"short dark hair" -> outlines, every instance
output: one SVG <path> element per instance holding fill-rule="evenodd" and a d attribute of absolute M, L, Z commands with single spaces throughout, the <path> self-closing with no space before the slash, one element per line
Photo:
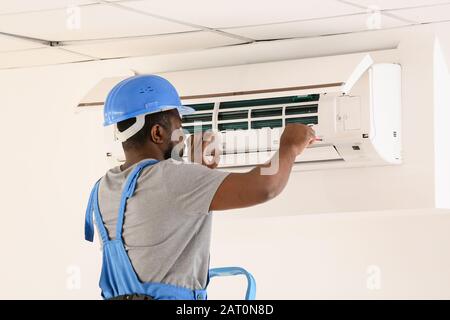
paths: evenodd
<path fill-rule="evenodd" d="M 128 150 L 129 149 L 142 147 L 147 141 L 151 136 L 149 134 L 153 126 L 158 124 L 162 126 L 164 129 L 169 130 L 171 126 L 170 121 L 170 114 L 172 110 L 160 112 L 150 114 L 145 115 L 145 123 L 142 129 L 134 135 L 122 143 L 123 148 Z M 130 127 L 136 122 L 136 118 L 131 118 L 117 123 L 117 127 L 120 132 L 124 131 Z"/>

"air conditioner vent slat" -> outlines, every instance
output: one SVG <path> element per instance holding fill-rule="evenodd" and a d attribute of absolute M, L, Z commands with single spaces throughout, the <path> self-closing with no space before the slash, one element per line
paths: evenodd
<path fill-rule="evenodd" d="M 247 124 L 247 118 L 243 119 L 235 119 L 225 120 L 219 121 L 219 125 L 222 124 L 239 123 L 241 123 L 245 121 Z"/>
<path fill-rule="evenodd" d="M 271 119 L 273 120 L 254 121 L 252 121 L 251 126 L 252 129 L 258 129 L 267 127 L 274 128 L 282 127 L 282 119 Z"/>
<path fill-rule="evenodd" d="M 285 112 L 286 115 L 309 114 L 307 113 L 318 113 L 318 104 L 311 104 L 311 105 L 291 106 L 286 107 Z"/>
<path fill-rule="evenodd" d="M 192 108 L 196 110 L 197 111 L 203 111 L 208 110 L 212 111 L 214 108 L 214 103 L 203 103 L 199 104 L 191 104 L 185 105 Z"/>
<path fill-rule="evenodd" d="M 285 119 L 300 118 L 313 118 L 313 116 L 317 116 L 317 114 L 306 114 L 304 115 L 293 115 L 285 116 Z M 251 122 L 256 122 L 254 121 L 260 122 L 264 120 L 280 120 L 283 118 L 281 117 L 260 117 L 262 118 L 257 118 L 251 119 Z M 219 121 L 219 125 L 222 124 L 238 123 L 242 123 L 244 119 L 231 119 L 227 120 L 223 120 Z M 304 120 L 307 121 L 309 121 L 309 119 Z M 247 119 L 246 117 L 245 120 Z"/>
<path fill-rule="evenodd" d="M 183 122 L 185 123 L 202 122 L 211 122 L 212 120 L 212 113 L 208 113 L 204 114 L 199 114 L 185 115 L 183 118 Z"/>
<path fill-rule="evenodd" d="M 318 117 L 316 116 L 312 116 L 314 117 L 305 117 L 289 118 L 285 118 L 286 124 L 297 123 L 308 125 L 310 124 L 314 124 L 314 125 L 318 124 Z"/>
<path fill-rule="evenodd" d="M 245 100 L 222 102 L 220 105 L 220 109 L 240 108 L 245 107 L 250 107 L 270 105 L 279 104 L 295 103 L 306 102 L 319 101 L 320 95 L 318 94 L 311 94 L 309 95 L 296 96 L 280 97 L 273 98 L 255 99 Z"/>
<path fill-rule="evenodd" d="M 276 108 L 286 108 L 290 106 L 312 106 L 311 102 L 298 102 L 296 103 L 274 104 L 262 106 L 260 106 L 238 107 L 230 109 L 223 109 L 219 108 L 219 112 L 238 111 L 259 110 L 269 109 Z"/>
<path fill-rule="evenodd" d="M 202 131 L 202 132 L 213 129 L 211 124 L 203 124 L 202 122 L 202 125 L 186 126 L 183 125 L 183 129 L 187 130 L 190 133 L 188 134 L 193 134 L 193 133 L 198 131 L 198 132 Z"/>
<path fill-rule="evenodd" d="M 238 130 L 242 129 L 243 130 L 247 130 L 248 128 L 248 122 L 235 122 L 233 123 L 219 123 L 218 128 L 219 131 L 232 130 Z"/>
<path fill-rule="evenodd" d="M 248 115 L 248 111 L 246 110 L 242 110 L 244 111 L 236 111 L 220 112 L 218 116 L 218 121 L 225 120 L 244 119 L 247 119 Z"/>
<path fill-rule="evenodd" d="M 278 117 L 282 116 L 282 108 L 273 108 L 271 109 L 255 109 L 251 111 L 251 116 L 252 118 L 271 117 Z"/>

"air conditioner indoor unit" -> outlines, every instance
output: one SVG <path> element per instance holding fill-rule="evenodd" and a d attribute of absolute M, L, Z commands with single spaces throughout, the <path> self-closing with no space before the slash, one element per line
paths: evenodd
<path fill-rule="evenodd" d="M 300 170 L 347 167 L 401 164 L 401 66 L 396 63 L 375 63 L 369 54 L 352 54 L 347 55 L 204 69 L 172 72 L 159 74 L 173 82 L 181 96 L 183 104 L 193 107 L 197 112 L 183 118 L 183 127 L 189 132 L 211 130 L 220 132 L 224 151 L 218 168 L 238 170 L 267 162 L 279 147 L 280 137 L 286 124 L 297 123 L 312 125 L 321 140 L 305 150 L 296 160 L 295 169 Z M 109 89 L 124 78 L 109 78 L 102 81 L 84 98 L 78 107 L 102 106 Z M 107 156 L 116 163 L 125 160 L 120 144 L 113 142 L 113 130 L 108 133 Z"/>

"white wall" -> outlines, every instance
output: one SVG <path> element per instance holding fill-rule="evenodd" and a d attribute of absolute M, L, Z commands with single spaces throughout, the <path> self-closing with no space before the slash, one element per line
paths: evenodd
<path fill-rule="evenodd" d="M 2 153 L 0 163 L 3 169 L 1 191 L 3 228 L 0 236 L 2 255 L 0 298 L 98 298 L 98 274 L 100 270 L 100 253 L 97 247 L 83 241 L 84 210 L 91 184 L 108 169 L 103 154 L 103 130 L 101 126 L 101 113 L 97 110 L 75 113 L 74 107 L 82 97 L 100 78 L 127 73 L 130 67 L 141 71 L 158 72 L 204 66 L 214 66 L 348 52 L 391 47 L 397 43 L 397 33 L 379 32 L 365 35 L 330 37 L 323 39 L 255 45 L 179 55 L 0 71 L 0 90 Z M 281 197 L 268 204 L 234 213 L 217 213 L 212 252 L 213 266 L 236 264 L 248 267 L 258 279 L 260 298 L 335 298 L 450 297 L 449 275 L 450 253 L 447 249 L 450 242 L 447 230 L 450 226 L 448 212 L 428 209 L 418 210 L 305 215 L 300 214 L 314 211 L 313 200 L 322 204 L 321 211 L 333 212 L 333 207 L 347 205 L 348 212 L 360 208 L 367 200 L 380 203 L 379 209 L 387 209 L 384 200 L 393 208 L 416 208 L 418 204 L 432 208 L 434 200 L 429 190 L 434 187 L 433 171 L 432 114 L 419 118 L 419 102 L 408 104 L 404 117 L 406 165 L 408 169 L 397 176 L 392 168 L 381 168 L 329 171 L 321 173 L 296 173 Z M 409 74 L 405 94 L 412 102 L 419 85 L 432 86 L 432 68 L 420 67 L 430 55 L 429 45 L 433 44 L 431 30 L 414 28 L 401 44 Z M 397 189 L 409 203 L 395 203 L 395 193 L 388 198 L 377 198 L 377 190 L 384 188 L 378 183 L 383 174 L 392 175 Z M 226 283 L 218 279 L 211 289 L 211 297 L 232 297 L 241 293 L 238 280 Z M 378 265 L 382 272 L 382 290 L 370 291 L 365 286 L 367 265 Z M 423 183 L 420 189 L 400 183 L 406 174 Z M 353 196 L 346 191 L 366 187 L 368 196 L 364 198 Z M 316 192 L 330 183 L 338 188 L 323 194 Z M 82 287 L 72 287 L 79 273 Z M 299 50 L 307 42 L 306 50 Z"/>
<path fill-rule="evenodd" d="M 423 210 L 407 211 L 343 214 L 318 214 L 288 217 L 248 218 L 216 214 L 212 258 L 213 266 L 240 265 L 251 271 L 257 279 L 257 297 L 261 299 L 441 299 L 450 299 L 450 254 L 448 254 L 450 218 L 449 212 L 427 212 Z M 214 279 L 211 284 L 209 294 L 211 299 L 221 298 L 225 299 L 242 298 L 245 293 L 246 282 L 241 276 L 234 279 Z M 376 286 L 377 280 L 381 286 Z"/>
<path fill-rule="evenodd" d="M 438 28 L 437 33 L 438 36 L 435 43 L 434 70 L 434 89 L 435 111 L 434 125 L 435 145 L 435 167 L 439 168 L 436 172 L 436 201 L 437 207 L 446 208 L 450 208 L 450 144 L 448 140 L 449 135 L 448 122 L 450 118 L 450 75 L 449 71 L 450 55 L 450 41 L 446 30 L 450 30 L 450 24 L 446 24 L 446 28 Z"/>

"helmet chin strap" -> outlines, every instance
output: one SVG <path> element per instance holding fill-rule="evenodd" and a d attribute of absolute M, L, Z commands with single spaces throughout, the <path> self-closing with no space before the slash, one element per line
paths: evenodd
<path fill-rule="evenodd" d="M 134 124 L 124 131 L 120 132 L 117 127 L 116 123 L 114 133 L 116 139 L 121 142 L 124 142 L 141 130 L 144 127 L 145 123 L 145 114 L 140 115 L 136 116 L 136 121 Z"/>
<path fill-rule="evenodd" d="M 144 127 L 145 123 L 145 115 L 161 112 L 170 110 L 174 109 L 178 109 L 177 108 L 176 106 L 166 106 L 166 107 L 147 113 L 136 116 L 136 122 L 131 126 L 129 128 L 122 132 L 118 131 L 117 124 L 115 124 L 114 133 L 116 140 L 121 141 L 119 142 L 124 142 L 141 130 Z M 182 116 L 179 111 L 178 114 L 181 120 Z"/>

